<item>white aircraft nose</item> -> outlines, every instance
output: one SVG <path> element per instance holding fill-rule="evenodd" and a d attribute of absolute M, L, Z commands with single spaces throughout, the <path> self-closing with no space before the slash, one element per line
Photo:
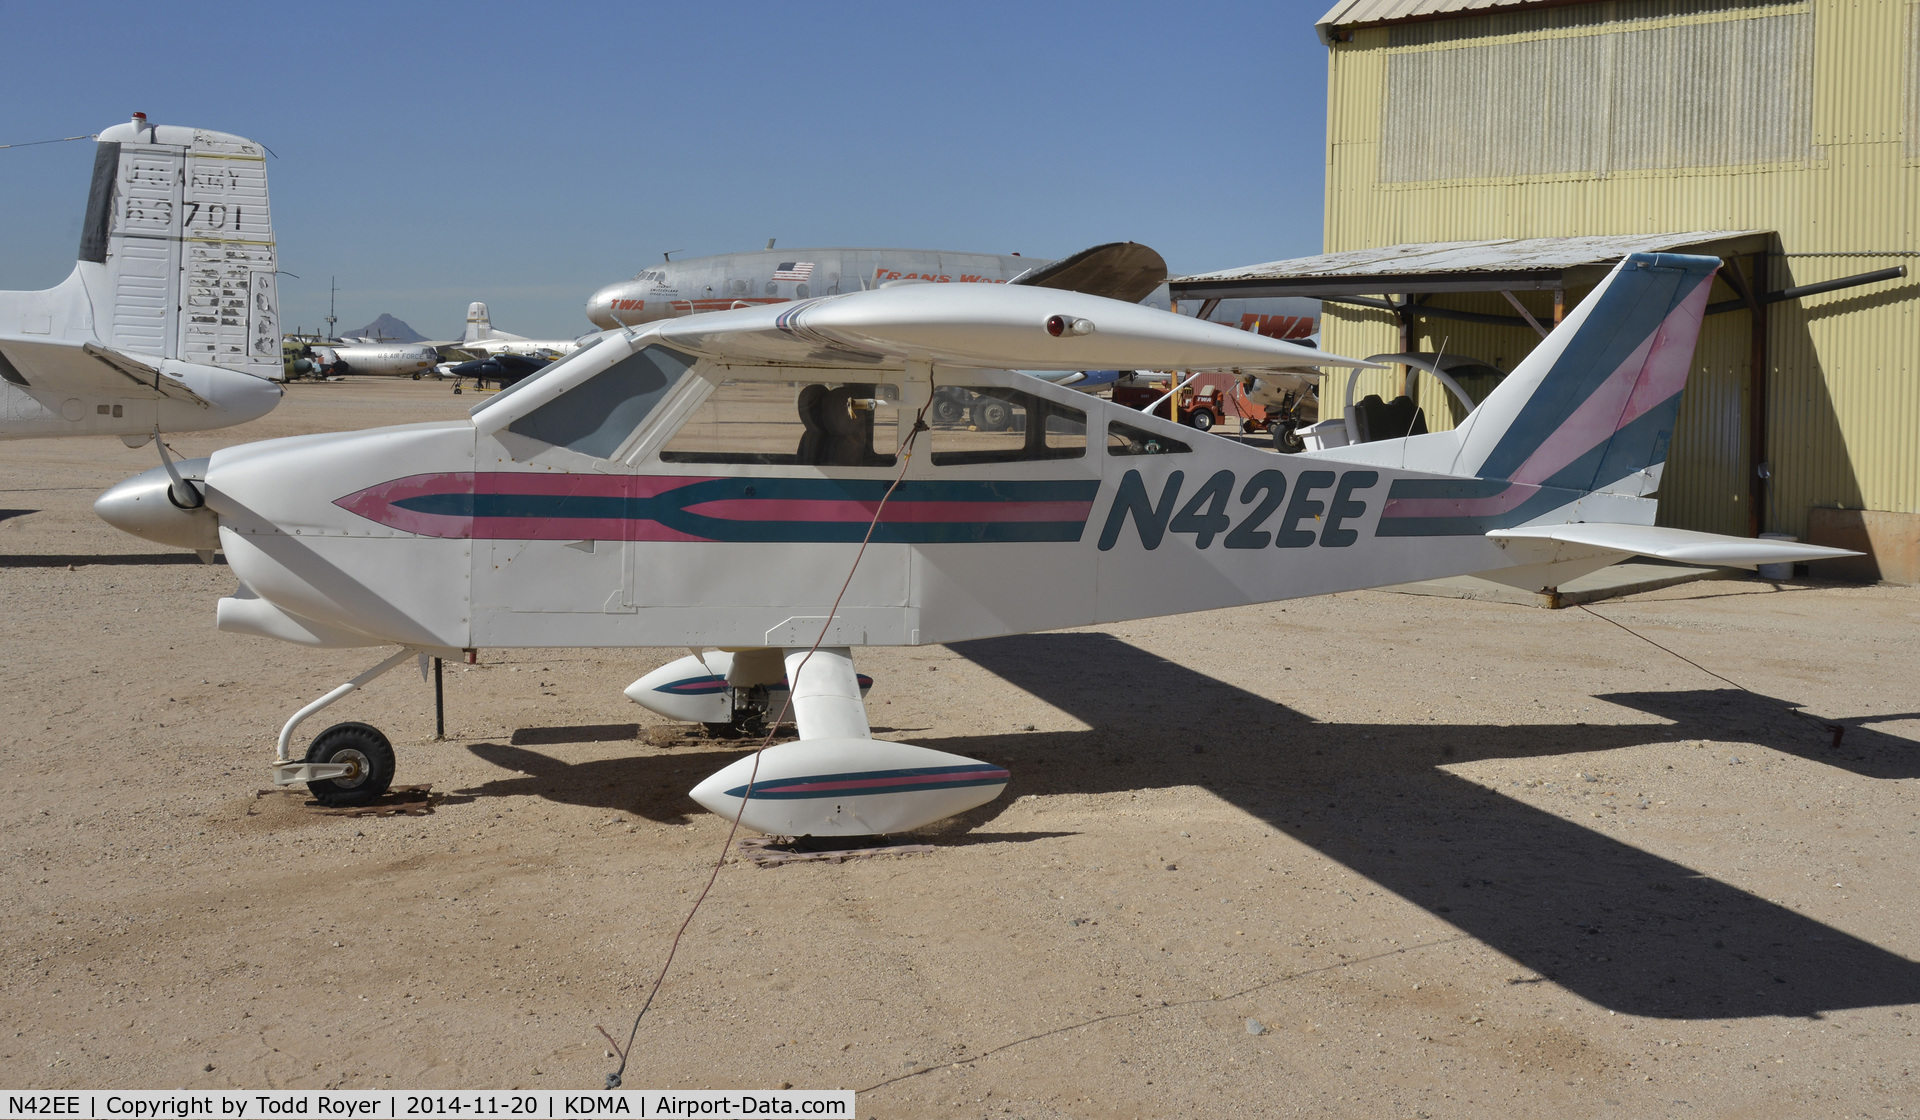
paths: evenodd
<path fill-rule="evenodd" d="M 183 509 L 170 497 L 170 480 L 164 468 L 158 466 L 121 482 L 101 494 L 94 504 L 95 513 L 109 525 L 135 536 L 167 546 L 201 551 L 219 548 L 218 519 L 214 512 L 208 508 Z M 208 459 L 202 458 L 176 463 L 184 479 L 204 480 Z"/>

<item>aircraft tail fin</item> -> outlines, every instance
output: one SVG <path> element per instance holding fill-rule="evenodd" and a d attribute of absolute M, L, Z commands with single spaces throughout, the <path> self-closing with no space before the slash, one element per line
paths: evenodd
<path fill-rule="evenodd" d="M 1494 390 L 1461 427 L 1454 473 L 1536 487 L 1579 492 L 1604 491 L 1637 497 L 1654 491 L 1666 456 L 1718 259 L 1674 254 L 1632 254 Z"/>
<path fill-rule="evenodd" d="M 470 304 L 467 312 L 465 333 L 462 340 L 465 344 L 493 338 L 495 333 L 491 325 L 489 309 L 487 303 L 475 301 Z"/>
<path fill-rule="evenodd" d="M 1423 442 L 1429 451 L 1426 468 L 1449 477 L 1396 482 L 1382 512 L 1382 535 L 1478 534 L 1533 523 L 1600 521 L 1652 524 L 1657 509 L 1649 496 L 1657 491 L 1718 259 L 1674 254 L 1634 254 L 1627 257 L 1453 432 L 1362 445 L 1349 457 L 1385 461 L 1396 445 Z"/>
<path fill-rule="evenodd" d="M 276 380 L 283 376 L 275 254 L 263 147 L 244 138 L 203 129 L 152 124 L 140 117 L 100 133 L 75 270 L 91 298 L 91 322 L 69 321 L 65 335 L 97 341 L 117 351 L 219 367 Z"/>

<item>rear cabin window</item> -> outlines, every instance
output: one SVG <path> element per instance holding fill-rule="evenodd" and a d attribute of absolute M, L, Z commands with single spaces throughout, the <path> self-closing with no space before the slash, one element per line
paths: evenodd
<path fill-rule="evenodd" d="M 610 458 L 646 419 L 662 398 L 697 359 L 662 346 L 651 345 L 593 376 L 506 426 L 509 431 L 597 458 Z"/>
<path fill-rule="evenodd" d="M 1119 421 L 1109 421 L 1107 448 L 1109 455 L 1116 456 L 1148 455 L 1191 452 L 1190 446 L 1180 440 L 1153 432 Z"/>
<path fill-rule="evenodd" d="M 659 452 L 662 462 L 718 464 L 764 464 L 851 467 L 892 466 L 896 461 L 898 411 L 890 401 L 879 401 L 875 385 L 730 379 L 722 381 Z"/>
<path fill-rule="evenodd" d="M 991 386 L 946 386 L 938 389 L 928 413 L 931 429 L 928 433 L 931 463 L 942 466 L 1079 458 L 1086 453 L 1086 413 L 1020 390 Z"/>

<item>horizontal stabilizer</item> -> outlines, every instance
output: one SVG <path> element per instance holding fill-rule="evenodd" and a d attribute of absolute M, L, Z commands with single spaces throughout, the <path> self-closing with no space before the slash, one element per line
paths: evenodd
<path fill-rule="evenodd" d="M 0 337 L 0 351 L 25 383 L 24 387 L 41 395 L 118 396 L 137 399 L 159 397 L 208 407 L 209 402 L 167 371 L 184 369 L 184 363 L 151 356 L 139 356 L 97 343 L 40 338 Z"/>
<path fill-rule="evenodd" d="M 1492 540 L 1549 540 L 1693 564 L 1747 568 L 1770 563 L 1796 563 L 1861 555 L 1854 551 L 1779 540 L 1739 537 L 1657 526 L 1599 523 L 1572 523 L 1555 525 L 1524 526 L 1493 531 L 1486 534 Z"/>
<path fill-rule="evenodd" d="M 1010 283 L 1091 294 L 1137 304 L 1167 281 L 1168 271 L 1163 257 L 1150 247 L 1132 242 L 1117 242 L 1094 246 L 1020 276 Z"/>
<path fill-rule="evenodd" d="M 947 367 L 1028 370 L 1265 368 L 1279 366 L 1383 367 L 1157 309 L 1081 293 L 1019 285 L 915 284 L 770 306 L 752 307 L 672 319 L 658 328 L 657 337 L 668 346 L 721 361 L 900 369 L 906 360 L 927 360 Z"/>

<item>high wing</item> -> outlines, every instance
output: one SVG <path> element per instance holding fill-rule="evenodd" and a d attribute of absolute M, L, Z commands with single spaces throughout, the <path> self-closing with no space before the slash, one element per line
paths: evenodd
<path fill-rule="evenodd" d="M 1374 364 L 1151 308 L 1076 292 L 1007 285 L 910 285 L 771 306 L 752 307 L 667 321 L 654 334 L 661 343 L 704 357 L 745 362 L 899 370 L 910 360 L 964 368 L 1056 370 L 1167 368 L 1192 370 L 1282 366 L 1383 368 Z"/>
<path fill-rule="evenodd" d="M 1168 280 L 1167 264 L 1159 253 L 1147 246 L 1129 241 L 1097 245 L 1031 271 L 1009 283 L 1098 295 L 1136 304 Z"/>
<path fill-rule="evenodd" d="M 141 356 L 93 342 L 0 335 L 0 376 L 55 406 L 66 397 L 116 396 L 147 399 L 160 398 L 208 407 L 212 404 L 179 377 L 186 364 L 153 356 Z"/>

